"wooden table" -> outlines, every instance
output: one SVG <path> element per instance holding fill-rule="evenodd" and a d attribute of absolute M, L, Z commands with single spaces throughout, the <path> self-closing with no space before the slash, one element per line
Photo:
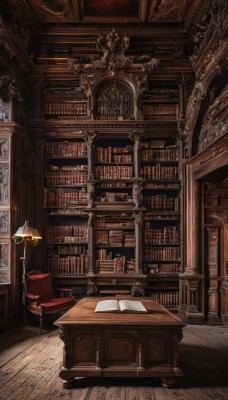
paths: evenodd
<path fill-rule="evenodd" d="M 59 375 L 62 379 L 63 387 L 68 388 L 72 386 L 75 378 L 80 377 L 160 377 L 164 387 L 172 387 L 176 376 L 182 376 L 182 371 L 178 366 L 178 344 L 182 338 L 182 329 L 185 325 L 182 321 L 156 302 L 150 298 L 132 298 L 142 302 L 149 312 L 145 314 L 107 313 L 94 313 L 97 302 L 105 299 L 100 297 L 86 298 L 82 299 L 59 319 L 55 323 L 60 329 L 60 338 L 64 341 L 63 358 L 63 365 Z M 126 297 L 118 297 L 118 301 Z"/>

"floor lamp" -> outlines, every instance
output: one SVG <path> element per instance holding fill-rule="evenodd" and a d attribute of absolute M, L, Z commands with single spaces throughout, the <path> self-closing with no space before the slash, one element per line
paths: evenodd
<path fill-rule="evenodd" d="M 25 221 L 24 225 L 18 228 L 16 232 L 12 237 L 14 241 L 17 245 L 24 242 L 24 246 L 23 257 L 20 257 L 21 260 L 23 260 L 23 264 L 22 281 L 23 287 L 24 289 L 24 284 L 23 284 L 26 277 L 27 269 L 27 247 L 31 245 L 35 247 L 38 243 L 38 241 L 42 239 L 37 229 L 32 228 L 29 223 L 29 221 Z M 23 289 L 23 298 L 22 300 L 24 308 L 24 313 L 25 311 L 25 292 Z M 25 313 L 24 315 L 24 320 L 25 318 Z"/>

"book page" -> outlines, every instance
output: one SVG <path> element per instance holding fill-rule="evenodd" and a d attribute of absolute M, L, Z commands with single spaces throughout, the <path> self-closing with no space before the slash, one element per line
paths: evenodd
<path fill-rule="evenodd" d="M 115 312 L 120 311 L 119 302 L 118 300 L 103 300 L 98 302 L 96 308 L 95 307 L 95 312 Z"/>
<path fill-rule="evenodd" d="M 120 308 L 121 312 L 144 312 L 144 313 L 148 312 L 142 303 L 143 302 L 138 301 L 124 300 L 120 300 L 119 303 Z"/>

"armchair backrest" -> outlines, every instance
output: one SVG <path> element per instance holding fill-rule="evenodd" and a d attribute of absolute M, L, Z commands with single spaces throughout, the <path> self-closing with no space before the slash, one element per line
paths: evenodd
<path fill-rule="evenodd" d="M 26 275 L 26 280 L 25 284 L 26 288 L 26 292 L 31 294 L 35 296 L 39 296 L 42 298 L 46 298 L 46 299 L 55 297 L 54 291 L 52 283 L 51 274 L 49 273 L 38 273 L 38 271 L 32 271 Z"/>

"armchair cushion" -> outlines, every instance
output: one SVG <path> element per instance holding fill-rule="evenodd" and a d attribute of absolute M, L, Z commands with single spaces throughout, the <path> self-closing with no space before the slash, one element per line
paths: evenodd
<path fill-rule="evenodd" d="M 52 284 L 51 274 L 49 273 L 43 273 L 41 274 L 27 275 L 26 279 L 27 287 L 27 292 L 31 294 L 33 294 L 33 296 L 39 296 L 40 298 L 44 298 L 46 299 L 55 297 L 55 296 Z"/>
<path fill-rule="evenodd" d="M 42 306 L 44 309 L 45 313 L 52 313 L 60 311 L 66 309 L 70 308 L 73 304 L 74 302 L 73 298 L 68 297 L 66 298 L 53 298 L 40 301 L 38 306 L 35 302 L 30 303 L 28 306 L 29 310 L 33 312 L 39 312 L 39 308 Z"/>

